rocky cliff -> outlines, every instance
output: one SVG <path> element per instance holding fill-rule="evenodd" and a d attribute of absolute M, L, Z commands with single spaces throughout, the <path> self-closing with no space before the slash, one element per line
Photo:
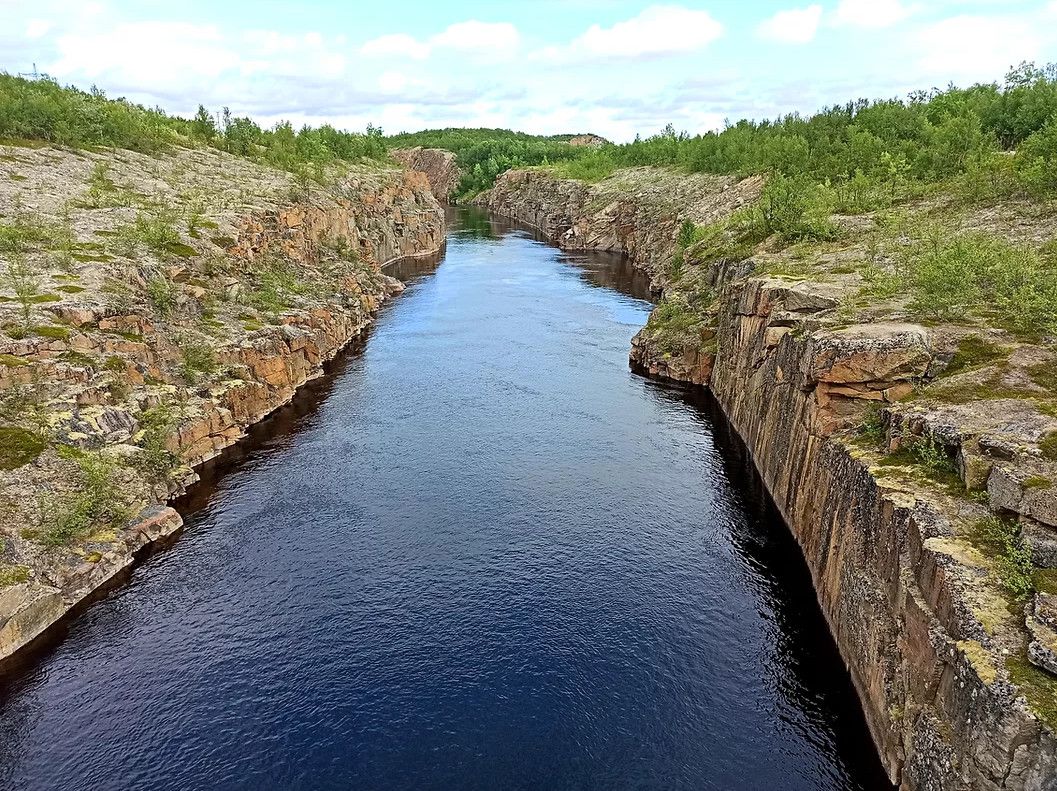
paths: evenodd
<path fill-rule="evenodd" d="M 193 468 L 241 438 L 247 427 L 284 403 L 369 324 L 380 304 L 403 287 L 380 269 L 390 259 L 436 253 L 444 240 L 443 214 L 424 175 L 410 170 L 361 167 L 327 172 L 323 184 L 294 179 L 289 174 L 213 150 L 183 150 L 154 158 L 130 152 L 89 153 L 43 148 L 0 146 L 0 255 L 5 263 L 0 293 L 0 535 L 0 660 L 16 655 L 77 604 L 129 566 L 142 548 L 180 529 L 181 519 L 165 502 L 196 478 Z"/>
<path fill-rule="evenodd" d="M 395 149 L 391 152 L 393 157 L 410 170 L 424 173 L 434 195 L 441 203 L 450 203 L 458 188 L 462 175 L 457 163 L 455 154 L 447 150 L 417 147 L 409 149 Z"/>
<path fill-rule="evenodd" d="M 539 228 L 564 247 L 626 251 L 664 288 L 664 298 L 633 343 L 631 362 L 649 373 L 708 386 L 744 441 L 767 487 L 803 549 L 823 611 L 859 692 L 866 717 L 891 780 L 905 789 L 1057 789 L 1057 642 L 1054 600 L 1057 559 L 1057 398 L 1046 372 L 1055 364 L 1052 341 L 1030 342 L 979 324 L 928 326 L 910 320 L 905 302 L 892 291 L 863 300 L 883 263 L 869 218 L 836 218 L 840 241 L 813 246 L 777 244 L 773 238 L 716 256 L 717 242 L 731 216 L 759 196 L 760 182 L 635 169 L 592 186 L 555 177 L 544 170 L 507 173 L 481 203 Z M 1047 221 L 1011 206 L 1008 212 L 958 217 L 959 224 L 976 229 L 1005 217 L 992 231 L 1026 243 L 1055 236 Z"/>

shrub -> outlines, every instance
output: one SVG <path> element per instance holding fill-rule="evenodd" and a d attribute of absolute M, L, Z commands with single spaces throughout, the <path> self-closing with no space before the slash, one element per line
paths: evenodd
<path fill-rule="evenodd" d="M 947 239 L 936 236 L 912 246 L 903 263 L 910 279 L 912 298 L 910 308 L 925 318 L 937 320 L 953 320 L 964 317 L 982 306 L 989 306 L 999 325 L 1025 335 L 1037 335 L 1057 332 L 1057 265 L 1033 251 L 985 234 L 966 234 Z"/>
<path fill-rule="evenodd" d="M 120 490 L 115 485 L 116 463 L 99 453 L 80 453 L 73 456 L 78 468 L 78 488 L 76 492 L 56 500 L 43 495 L 40 504 L 43 528 L 38 537 L 41 543 L 50 548 L 60 547 L 85 536 L 94 529 L 104 525 L 117 529 L 123 526 L 130 517 L 127 507 L 118 504 L 116 493 Z"/>
<path fill-rule="evenodd" d="M 835 237 L 835 229 L 829 219 L 833 206 L 831 197 L 824 188 L 803 177 L 788 177 L 778 174 L 770 178 L 762 193 L 757 209 L 760 222 L 768 234 L 776 234 L 784 241 L 790 242 L 808 239 L 823 240 Z"/>
<path fill-rule="evenodd" d="M 147 281 L 147 293 L 152 306 L 164 316 L 170 315 L 176 307 L 176 293 L 173 283 L 168 278 L 158 274 Z"/>
<path fill-rule="evenodd" d="M 181 345 L 181 374 L 189 383 L 193 383 L 203 376 L 209 376 L 217 371 L 218 365 L 215 352 L 212 348 L 205 344 L 185 340 Z"/>
<path fill-rule="evenodd" d="M 177 420 L 171 409 L 166 406 L 159 406 L 144 411 L 139 418 L 141 433 L 138 440 L 138 444 L 142 450 L 136 460 L 136 466 L 154 481 L 166 481 L 172 470 L 179 464 L 179 458 L 168 449 L 168 439 L 177 425 Z"/>
<path fill-rule="evenodd" d="M 12 470 L 27 464 L 37 458 L 47 446 L 46 440 L 38 434 L 21 428 L 9 426 L 0 426 L 0 469 L 7 470 Z"/>
<path fill-rule="evenodd" d="M 4 273 L 3 284 L 14 292 L 21 308 L 23 326 L 28 325 L 35 304 L 39 295 L 40 281 L 40 271 L 23 254 L 11 252 L 7 257 L 7 265 Z"/>
<path fill-rule="evenodd" d="M 1033 577 L 1034 570 L 1031 547 L 1021 539 L 1019 527 L 1016 522 L 991 515 L 977 524 L 975 532 L 975 538 L 982 548 L 991 553 L 994 561 L 993 572 L 998 582 L 1017 600 L 1025 599 L 1034 590 Z"/>

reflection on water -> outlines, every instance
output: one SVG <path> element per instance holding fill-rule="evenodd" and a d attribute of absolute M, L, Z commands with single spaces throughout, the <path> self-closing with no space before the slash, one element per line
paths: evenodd
<path fill-rule="evenodd" d="M 404 296 L 385 307 L 370 335 L 298 400 L 255 429 L 249 442 L 203 471 L 203 483 L 179 504 L 189 528 L 173 550 L 156 554 L 120 589 L 75 622 L 66 641 L 0 690 L 0 787 L 15 789 L 876 789 L 887 788 L 847 678 L 818 611 L 803 561 L 705 397 L 635 377 L 627 369 L 627 344 L 650 310 L 643 283 L 620 258 L 564 254 L 509 226 L 465 210 L 457 215 L 443 261 L 406 263 L 391 270 L 410 282 Z"/>

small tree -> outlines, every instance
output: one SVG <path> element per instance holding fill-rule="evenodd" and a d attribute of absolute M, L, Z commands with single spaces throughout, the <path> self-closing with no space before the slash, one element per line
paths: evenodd
<path fill-rule="evenodd" d="M 215 138 L 217 134 L 217 127 L 214 119 L 203 105 L 200 104 L 191 124 L 192 133 L 195 138 L 201 140 L 208 142 L 212 142 Z"/>
<path fill-rule="evenodd" d="M 40 281 L 38 269 L 21 253 L 11 253 L 8 261 L 4 279 L 5 285 L 13 290 L 21 306 L 23 324 L 28 327 L 31 316 L 35 298 L 39 293 Z"/>

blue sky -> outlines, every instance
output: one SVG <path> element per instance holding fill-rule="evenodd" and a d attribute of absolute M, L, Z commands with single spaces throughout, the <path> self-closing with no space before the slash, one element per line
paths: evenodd
<path fill-rule="evenodd" d="M 38 70 L 85 88 L 95 84 L 108 92 L 187 115 L 201 103 L 214 110 L 226 105 L 267 125 L 281 118 L 361 130 L 370 121 L 390 132 L 442 126 L 501 126 L 539 133 L 593 131 L 619 141 L 654 133 L 668 123 L 692 132 L 721 127 L 725 119 L 772 117 L 790 111 L 809 112 L 832 102 L 902 95 L 913 89 L 999 80 L 1009 67 L 1023 60 L 1057 61 L 1057 0 L 799 0 L 726 1 L 665 3 L 595 0 L 512 2 L 350 2 L 246 0 L 171 2 L 110 0 L 0 0 L 0 69 L 13 73 Z"/>

